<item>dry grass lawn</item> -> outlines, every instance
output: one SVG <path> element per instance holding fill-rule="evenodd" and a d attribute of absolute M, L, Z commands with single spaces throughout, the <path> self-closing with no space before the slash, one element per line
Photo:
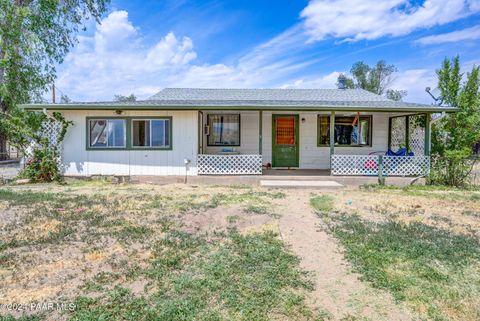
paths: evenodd
<path fill-rule="evenodd" d="M 1 321 L 19 318 L 39 320 L 290 320 L 480 320 L 480 192 L 425 188 L 392 189 L 375 187 L 329 191 L 301 189 L 282 190 L 243 186 L 141 185 L 116 185 L 100 180 L 70 182 L 66 185 L 46 184 L 0 187 L 0 285 Z M 71 304 L 71 309 L 35 308 L 32 303 Z"/>

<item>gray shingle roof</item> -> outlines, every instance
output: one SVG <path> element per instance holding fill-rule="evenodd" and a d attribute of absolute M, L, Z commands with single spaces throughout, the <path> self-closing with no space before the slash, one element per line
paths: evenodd
<path fill-rule="evenodd" d="M 455 108 L 413 103 L 397 102 L 361 89 L 212 89 L 190 88 L 166 88 L 146 100 L 141 100 L 134 102 L 87 102 L 63 104 L 39 104 L 23 105 L 27 109 L 38 109 L 44 107 L 51 109 L 119 109 L 140 110 L 144 109 L 153 110 L 196 110 L 200 109 L 251 110 L 324 110 L 367 111 L 406 111 L 410 112 L 425 111 L 434 112 L 455 111 Z"/>
<path fill-rule="evenodd" d="M 332 101 L 336 102 L 341 101 L 390 101 L 386 98 L 361 89 L 346 89 L 342 90 L 338 89 L 227 89 L 181 88 L 166 88 L 149 98 L 149 100 L 197 100 L 206 101 L 210 100 L 217 101 L 283 101 L 287 102 L 308 101 Z"/>

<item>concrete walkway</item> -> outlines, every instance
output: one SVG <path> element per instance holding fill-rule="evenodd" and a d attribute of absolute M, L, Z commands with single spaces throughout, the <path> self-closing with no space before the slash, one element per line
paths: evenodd
<path fill-rule="evenodd" d="M 291 187 L 306 188 L 310 187 L 315 188 L 335 188 L 344 187 L 344 185 L 334 181 L 327 181 L 305 180 L 261 180 L 260 183 L 261 186 L 272 187 Z"/>

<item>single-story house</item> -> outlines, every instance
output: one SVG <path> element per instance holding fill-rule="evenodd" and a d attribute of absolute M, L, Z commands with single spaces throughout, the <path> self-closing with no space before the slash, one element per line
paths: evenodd
<path fill-rule="evenodd" d="M 430 130 L 432 116 L 457 110 L 450 107 L 393 101 L 361 89 L 222 89 L 166 88 L 148 99 L 132 102 L 90 102 L 59 104 L 30 104 L 22 106 L 28 110 L 42 110 L 48 113 L 61 112 L 66 119 L 73 122 L 63 142 L 61 159 L 64 175 L 71 176 L 114 175 L 232 175 L 260 174 L 271 169 L 312 169 L 329 170 L 332 175 L 377 175 L 380 167 L 385 175 L 421 175 L 429 170 Z M 400 155 L 393 155 L 400 150 Z"/>

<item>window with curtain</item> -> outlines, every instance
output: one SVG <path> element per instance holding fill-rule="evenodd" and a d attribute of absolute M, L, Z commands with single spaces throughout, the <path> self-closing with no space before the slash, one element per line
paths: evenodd
<path fill-rule="evenodd" d="M 137 120 L 133 119 L 132 122 L 132 146 L 135 147 L 168 148 L 171 146 L 170 139 L 170 132 L 171 128 L 170 119 L 145 119 Z"/>
<path fill-rule="evenodd" d="M 240 114 L 209 114 L 207 117 L 207 122 L 209 127 L 208 144 L 210 146 L 240 146 Z"/>
<path fill-rule="evenodd" d="M 126 147 L 126 119 L 89 119 L 89 147 L 96 148 L 119 148 Z"/>
<path fill-rule="evenodd" d="M 352 116 L 335 116 L 334 135 L 334 139 L 335 145 L 342 146 L 371 146 L 371 128 L 372 124 L 371 120 L 371 116 L 362 116 L 358 117 Z M 330 116 L 324 115 L 326 116 L 318 115 L 318 146 L 329 145 L 330 141 Z"/>

